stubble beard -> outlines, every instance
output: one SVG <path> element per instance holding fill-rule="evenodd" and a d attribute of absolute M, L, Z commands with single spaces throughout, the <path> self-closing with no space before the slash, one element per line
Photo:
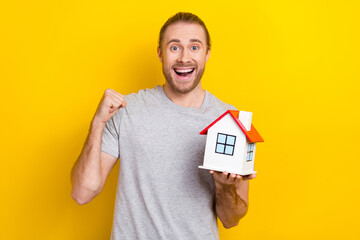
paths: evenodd
<path fill-rule="evenodd" d="M 196 74 L 195 78 L 190 86 L 186 88 L 181 88 L 181 84 L 176 84 L 171 75 L 171 72 L 169 71 L 173 71 L 173 67 L 169 70 L 164 67 L 164 64 L 162 67 L 163 73 L 167 82 L 175 92 L 185 94 L 190 92 L 195 89 L 198 85 L 199 84 L 204 72 L 205 68 L 196 68 Z"/>

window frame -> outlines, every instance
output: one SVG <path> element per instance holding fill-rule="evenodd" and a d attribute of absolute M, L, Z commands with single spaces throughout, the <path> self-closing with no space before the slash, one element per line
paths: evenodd
<path fill-rule="evenodd" d="M 215 153 L 220 154 L 231 156 L 235 155 L 234 154 L 235 147 L 236 141 L 236 136 L 234 135 L 227 134 L 218 132 L 217 135 L 215 147 Z M 228 136 L 234 137 L 234 141 L 233 144 L 227 144 L 227 140 Z M 225 143 L 219 142 L 219 137 L 220 133 L 221 135 L 225 135 Z M 224 147 L 223 152 L 219 152 L 217 151 L 218 145 L 223 145 Z M 232 147 L 232 153 L 230 154 L 226 153 L 226 148 L 227 146 Z"/>
<path fill-rule="evenodd" d="M 247 152 L 246 158 L 246 162 L 250 162 L 253 161 L 254 157 L 254 153 L 255 143 L 248 143 Z M 249 158 L 251 159 L 248 159 L 249 153 L 251 157 Z M 252 146 L 252 149 L 250 149 L 250 146 Z"/>

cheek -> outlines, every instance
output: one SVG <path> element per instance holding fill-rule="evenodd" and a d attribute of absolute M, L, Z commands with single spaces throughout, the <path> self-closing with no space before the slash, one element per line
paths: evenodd
<path fill-rule="evenodd" d="M 171 72 L 173 71 L 172 65 L 174 64 L 169 61 L 164 61 L 163 63 L 163 67 L 166 71 L 170 73 Z"/>
<path fill-rule="evenodd" d="M 206 63 L 206 59 L 207 55 L 205 53 L 201 53 L 196 55 L 192 58 L 197 62 L 197 63 L 201 65 Z"/>
<path fill-rule="evenodd" d="M 201 66 L 202 66 L 206 63 L 206 59 L 204 58 L 197 58 L 199 59 L 195 59 L 196 63 Z"/>
<path fill-rule="evenodd" d="M 164 62 L 166 65 L 170 65 L 174 63 L 175 60 L 176 62 L 176 56 L 173 55 L 175 54 L 170 54 L 172 55 L 166 55 L 166 57 L 164 57 Z"/>

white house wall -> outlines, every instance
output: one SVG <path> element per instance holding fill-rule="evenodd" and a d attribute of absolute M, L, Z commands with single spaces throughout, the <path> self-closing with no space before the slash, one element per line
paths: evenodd
<path fill-rule="evenodd" d="M 246 138 L 244 134 L 229 114 L 225 116 L 211 127 L 208 131 L 204 160 L 204 166 L 211 168 L 220 170 L 225 171 L 237 172 L 241 172 L 243 166 L 242 161 L 242 157 L 245 153 L 247 149 L 245 148 L 246 142 Z M 223 154 L 215 153 L 216 144 L 217 138 L 217 133 L 222 133 L 236 136 L 233 156 Z"/>

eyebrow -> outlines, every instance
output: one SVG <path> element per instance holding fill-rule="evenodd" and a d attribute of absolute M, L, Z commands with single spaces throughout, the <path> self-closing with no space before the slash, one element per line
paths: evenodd
<path fill-rule="evenodd" d="M 168 45 L 173 42 L 180 43 L 180 40 L 178 39 L 170 39 L 172 40 L 168 41 L 167 45 Z"/>
<path fill-rule="evenodd" d="M 201 40 L 197 39 L 192 39 L 189 41 L 194 42 L 199 42 L 197 43 L 203 44 Z"/>
<path fill-rule="evenodd" d="M 172 40 L 168 41 L 167 45 L 168 45 L 173 42 L 179 43 L 182 42 L 178 39 L 170 39 Z M 201 40 L 197 39 L 190 39 L 190 42 L 197 42 L 201 44 L 203 44 Z"/>

